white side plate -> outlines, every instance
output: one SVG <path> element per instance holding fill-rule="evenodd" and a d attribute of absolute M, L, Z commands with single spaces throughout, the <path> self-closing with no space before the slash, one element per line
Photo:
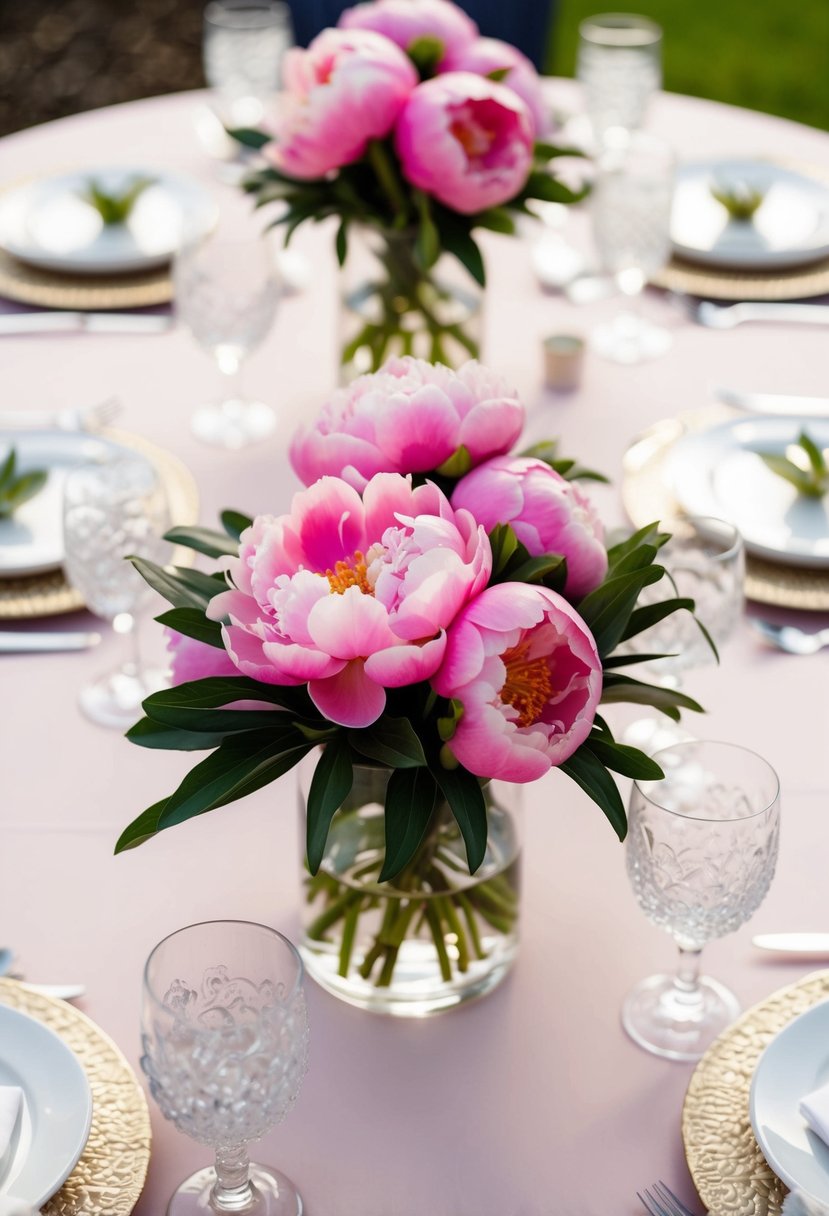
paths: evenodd
<path fill-rule="evenodd" d="M 798 1110 L 800 1100 L 809 1093 L 829 1081 L 829 1002 L 823 1002 L 794 1019 L 771 1042 L 761 1056 L 754 1074 L 750 1094 L 750 1117 L 756 1139 L 768 1163 L 781 1180 L 791 1189 L 798 1189 L 815 1201 L 829 1204 L 829 1147 L 811 1131 Z"/>
<path fill-rule="evenodd" d="M 829 256 L 829 187 L 804 175 L 768 162 L 734 159 L 683 164 L 678 170 L 671 224 L 671 236 L 675 253 L 687 259 L 705 265 L 759 270 L 792 267 Z M 762 193 L 763 200 L 750 221 L 732 220 L 724 206 L 712 196 L 711 187 L 733 186 L 743 184 Z"/>
<path fill-rule="evenodd" d="M 150 269 L 167 263 L 184 243 L 203 237 L 216 225 L 219 209 L 205 186 L 187 176 L 142 166 L 107 166 L 39 179 L 0 195 L 0 247 L 20 260 L 42 268 L 78 274 L 116 274 Z M 141 193 L 125 223 L 105 225 L 97 211 L 83 197 L 91 179 L 111 193 L 121 193 L 138 177 L 153 179 L 151 184 Z"/>
<path fill-rule="evenodd" d="M 0 1161 L 0 1195 L 12 1195 L 38 1208 L 59 1189 L 78 1161 L 88 1138 L 92 1114 L 92 1099 L 88 1079 L 77 1058 L 59 1036 L 35 1019 L 0 1004 L 0 1085 L 18 1085 L 24 1093 L 23 1109 L 8 1152 Z"/>
<path fill-rule="evenodd" d="M 731 521 L 741 532 L 747 549 L 759 556 L 788 565 L 829 567 L 829 497 L 815 498 L 800 495 L 793 486 L 767 468 L 757 451 L 783 455 L 803 430 L 822 448 L 829 448 L 829 419 L 789 415 L 736 419 L 707 430 L 682 436 L 674 446 L 666 464 L 667 481 L 677 501 L 687 513 L 716 516 Z"/>
<path fill-rule="evenodd" d="M 18 509 L 10 518 L 0 519 L 0 578 L 33 575 L 60 567 L 64 556 L 63 533 L 63 482 L 67 469 L 76 464 L 101 459 L 119 449 L 119 445 L 99 437 L 79 432 L 38 431 L 0 432 L 0 464 L 6 457 L 11 447 L 16 450 L 18 474 L 37 469 L 48 470 L 48 478 L 41 491 Z"/>

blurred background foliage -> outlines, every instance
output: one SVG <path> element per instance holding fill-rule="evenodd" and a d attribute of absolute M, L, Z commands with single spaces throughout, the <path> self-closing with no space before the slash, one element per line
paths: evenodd
<path fill-rule="evenodd" d="M 0 0 L 0 135 L 82 110 L 143 97 L 202 86 L 201 53 L 202 0 Z M 671 91 L 707 97 L 776 114 L 829 129 L 829 0 L 660 0 L 637 0 L 636 9 L 656 19 L 665 29 L 665 87 Z M 578 21 L 602 9 L 592 0 L 557 0 L 545 60 L 547 69 L 559 75 L 574 75 Z M 503 0 L 504 5 L 536 5 L 545 0 Z"/>

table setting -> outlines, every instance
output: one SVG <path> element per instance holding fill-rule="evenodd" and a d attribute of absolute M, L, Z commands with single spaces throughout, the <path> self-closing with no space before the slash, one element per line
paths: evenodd
<path fill-rule="evenodd" d="M 6 373 L 0 412 L 0 664 L 4 665 L 0 889 L 0 1216 L 148 1216 L 234 1211 L 281 1216 L 571 1216 L 824 1216 L 829 1210 L 829 945 L 822 877 L 829 786 L 820 760 L 829 724 L 829 405 L 821 372 L 829 303 L 829 141 L 823 132 L 759 113 L 661 91 L 664 27 L 638 14 L 599 15 L 582 23 L 575 81 L 546 78 L 449 0 L 368 0 L 299 48 L 280 0 L 214 0 L 205 8 L 205 91 L 162 96 L 66 118 L 0 139 L 0 333 Z"/>

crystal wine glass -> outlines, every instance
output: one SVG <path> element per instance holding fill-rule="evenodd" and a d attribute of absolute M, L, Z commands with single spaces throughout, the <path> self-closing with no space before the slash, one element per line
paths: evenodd
<path fill-rule="evenodd" d="M 641 128 L 651 98 L 661 85 L 661 64 L 662 30 L 656 23 L 645 17 L 633 14 L 608 13 L 589 17 L 580 23 L 577 62 L 577 76 L 582 86 L 586 111 L 597 147 L 601 145 L 608 131 L 618 128 L 629 131 Z"/>
<path fill-rule="evenodd" d="M 265 118 L 269 104 L 281 86 L 281 67 L 284 54 L 294 41 L 290 9 L 282 0 L 211 0 L 204 11 L 203 62 L 206 83 L 215 92 L 217 110 L 222 121 L 229 127 L 255 127 Z"/>
<path fill-rule="evenodd" d="M 648 135 L 616 129 L 609 133 L 599 160 L 591 203 L 593 236 L 603 270 L 614 277 L 630 306 L 608 324 L 598 327 L 591 335 L 592 347 L 601 355 L 620 363 L 633 364 L 662 355 L 673 343 L 669 332 L 645 319 L 636 307 L 648 279 L 667 262 L 670 254 L 670 223 L 675 167 L 674 155 L 668 145 Z"/>
<path fill-rule="evenodd" d="M 730 522 L 707 516 L 689 516 L 662 521 L 659 527 L 672 537 L 662 548 L 657 559 L 667 572 L 659 582 L 643 589 L 637 602 L 641 608 L 675 596 L 694 599 L 694 615 L 687 611 L 674 612 L 628 641 L 623 648 L 630 653 L 663 654 L 667 657 L 642 665 L 641 674 L 668 687 L 679 688 L 685 671 L 715 662 L 715 655 L 698 622 L 702 624 L 719 652 L 735 630 L 742 611 L 745 570 L 744 544 L 738 529 Z M 624 742 L 650 753 L 686 738 L 687 734 L 660 716 L 636 720 L 624 731 Z"/>
<path fill-rule="evenodd" d="M 170 523 L 166 496 L 155 467 L 142 455 L 123 450 L 93 463 L 83 464 L 67 471 L 63 489 L 64 570 L 69 583 L 80 592 L 90 610 L 113 623 L 115 631 L 132 637 L 132 655 L 123 665 L 82 689 L 79 698 L 84 713 L 95 723 L 125 729 L 137 719 L 143 698 L 166 684 L 166 672 L 143 667 L 135 624 L 135 614 L 151 593 L 147 584 L 127 558 L 133 554 L 162 564 L 169 556 L 171 546 L 162 537 Z"/>
<path fill-rule="evenodd" d="M 679 966 L 675 975 L 654 975 L 640 982 L 627 997 L 622 1008 L 623 1027 L 636 1042 L 653 1053 L 677 1060 L 696 1060 L 739 1013 L 738 999 L 723 985 L 699 974 L 701 950 L 707 941 L 735 931 L 753 915 L 765 897 L 775 871 L 779 831 L 779 781 L 767 761 L 746 748 L 722 742 L 689 741 L 658 752 L 655 758 L 665 773 L 661 780 L 634 783 L 630 799 L 626 858 L 628 874 L 637 899 L 648 919 L 671 934 L 679 947 Z"/>
<path fill-rule="evenodd" d="M 174 286 L 176 311 L 197 342 L 214 356 L 221 372 L 229 379 L 231 388 L 222 402 L 200 406 L 191 418 L 194 435 L 209 444 L 234 450 L 268 436 L 276 425 L 276 416 L 269 404 L 246 399 L 240 391 L 239 380 L 243 360 L 266 338 L 275 318 L 279 291 L 271 245 L 265 236 L 232 240 L 215 235 L 182 250 L 174 261 Z"/>
<path fill-rule="evenodd" d="M 263 925 L 241 921 L 212 921 L 185 927 L 162 940 L 149 956 L 144 972 L 141 1065 L 161 1113 L 186 1135 L 215 1149 L 215 1166 L 199 1170 L 180 1186 L 169 1203 L 166 1216 L 194 1216 L 198 1214 L 243 1213 L 247 1216 L 301 1216 L 304 1206 L 292 1182 L 274 1168 L 250 1163 L 246 1148 L 283 1120 L 296 1100 L 307 1067 L 308 1029 L 301 960 L 293 945 L 283 935 Z"/>

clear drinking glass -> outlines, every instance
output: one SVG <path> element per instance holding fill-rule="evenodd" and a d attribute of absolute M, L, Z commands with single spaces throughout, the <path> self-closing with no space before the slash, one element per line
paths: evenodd
<path fill-rule="evenodd" d="M 661 66 L 662 30 L 656 23 L 645 17 L 633 14 L 610 13 L 591 16 L 580 23 L 577 59 L 577 76 L 582 85 L 585 107 L 597 146 L 601 145 L 608 131 L 619 128 L 630 131 L 639 129 L 643 124 L 650 99 L 661 86 L 662 75 Z"/>
<path fill-rule="evenodd" d="M 150 954 L 144 971 L 141 1066 L 149 1080 L 150 1091 L 165 1118 L 191 1138 L 215 1149 L 215 1166 L 202 1169 L 183 1182 L 170 1201 L 166 1216 L 244 1212 L 245 1216 L 301 1216 L 304 1206 L 292 1182 L 274 1168 L 250 1163 L 246 1148 L 283 1120 L 297 1098 L 307 1066 L 309 1032 L 301 960 L 293 945 L 281 934 L 265 926 L 245 921 L 212 921 L 185 927 L 162 940 Z"/>
<path fill-rule="evenodd" d="M 671 255 L 670 223 L 675 167 L 674 154 L 667 144 L 650 136 L 616 130 L 610 134 L 599 160 L 591 201 L 593 237 L 602 268 L 615 279 L 630 305 L 610 322 L 595 329 L 591 335 L 591 345 L 600 354 L 619 363 L 633 364 L 662 355 L 672 344 L 671 333 L 643 318 L 638 310 L 637 303 L 649 278 L 665 265 Z"/>
<path fill-rule="evenodd" d="M 212 0 L 205 8 L 203 35 L 203 63 L 206 82 L 215 94 L 216 108 L 222 121 L 229 127 L 257 126 L 263 120 L 271 102 L 281 86 L 281 66 L 284 53 L 295 42 L 289 6 L 280 0 Z"/>
<path fill-rule="evenodd" d="M 723 646 L 733 634 L 741 615 L 744 601 L 745 558 L 742 538 L 737 528 L 728 521 L 706 516 L 690 516 L 661 521 L 660 528 L 672 537 L 661 549 L 657 560 L 667 572 L 659 582 L 642 590 L 637 604 L 643 607 L 674 596 L 694 599 L 696 617 L 706 629 L 721 656 Z M 689 611 L 677 611 L 634 637 L 623 647 L 628 653 L 668 655 L 639 668 L 643 678 L 674 688 L 680 688 L 685 671 L 715 662 L 715 656 L 704 634 Z M 650 753 L 690 737 L 687 733 L 660 715 L 634 721 L 624 732 L 624 742 Z"/>
<path fill-rule="evenodd" d="M 750 750 L 723 742 L 689 741 L 658 752 L 654 757 L 665 773 L 661 781 L 635 782 L 630 797 L 626 860 L 628 873 L 636 898 L 649 920 L 672 935 L 680 951 L 676 975 L 654 975 L 640 982 L 626 998 L 621 1012 L 624 1029 L 639 1045 L 656 1054 L 678 1060 L 696 1060 L 741 1011 L 736 997 L 723 984 L 699 974 L 700 956 L 705 942 L 735 931 L 752 916 L 765 898 L 776 867 L 779 829 L 779 781 L 771 765 Z"/>
<path fill-rule="evenodd" d="M 80 592 L 91 611 L 112 622 L 115 631 L 132 637 L 131 657 L 122 666 L 82 689 L 79 698 L 82 710 L 95 723 L 125 729 L 139 717 L 142 699 L 166 684 L 166 671 L 145 668 L 140 657 L 135 620 L 136 612 L 149 597 L 151 589 L 127 558 L 132 554 L 161 564 L 168 559 L 171 547 L 162 537 L 170 524 L 165 492 L 153 464 L 141 455 L 125 451 L 69 470 L 63 483 L 64 568 L 68 582 Z"/>
<path fill-rule="evenodd" d="M 195 410 L 191 423 L 194 434 L 208 444 L 233 449 L 264 439 L 274 430 L 277 416 L 268 404 L 244 398 L 240 385 L 240 372 L 245 357 L 262 343 L 275 321 L 279 292 L 272 248 L 266 236 L 231 240 L 215 235 L 182 250 L 173 263 L 175 310 L 198 344 L 212 354 L 229 383 L 228 393 L 221 402 L 204 405 Z"/>

